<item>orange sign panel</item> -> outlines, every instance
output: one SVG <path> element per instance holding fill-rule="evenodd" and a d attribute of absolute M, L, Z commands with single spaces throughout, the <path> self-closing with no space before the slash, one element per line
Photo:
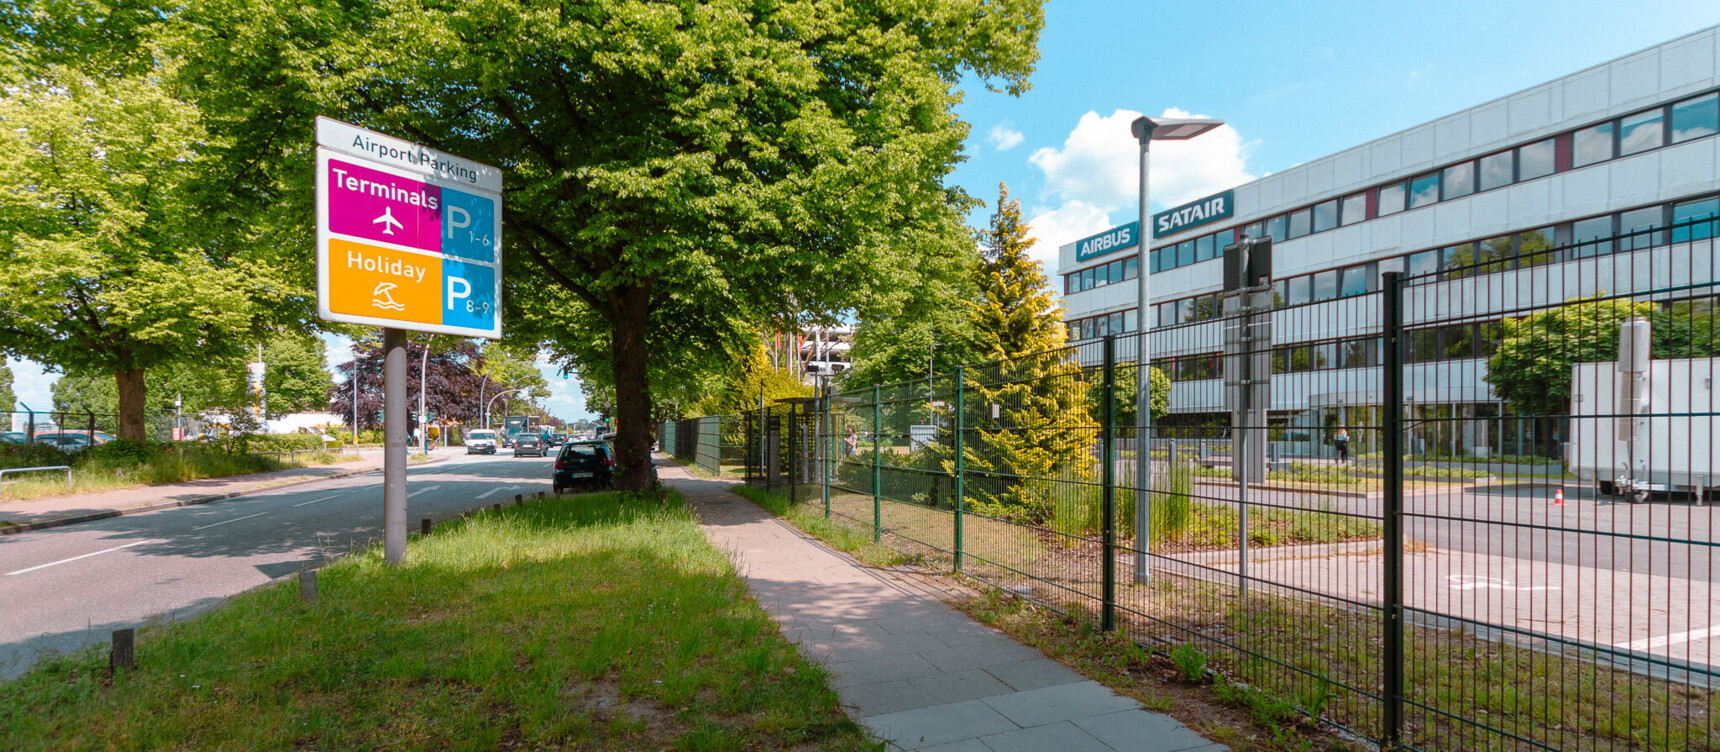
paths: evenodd
<path fill-rule="evenodd" d="M 441 298 L 442 258 L 418 254 L 330 237 L 328 254 L 329 308 L 336 313 L 435 324 L 442 324 Z"/>

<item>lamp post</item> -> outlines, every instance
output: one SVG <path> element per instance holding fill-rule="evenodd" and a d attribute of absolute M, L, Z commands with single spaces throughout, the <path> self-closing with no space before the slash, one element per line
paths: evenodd
<path fill-rule="evenodd" d="M 1188 140 L 1224 124 L 1221 120 L 1206 118 L 1171 118 L 1142 116 L 1133 121 L 1131 129 L 1139 144 L 1139 215 L 1137 330 L 1136 461 L 1135 568 L 1134 579 L 1137 584 L 1148 584 L 1151 580 L 1149 549 L 1151 545 L 1151 521 L 1150 508 L 1151 464 L 1150 433 L 1151 423 L 1150 332 L 1152 324 L 1150 277 L 1150 241 L 1153 236 L 1149 206 L 1149 149 L 1151 141 Z"/>
<path fill-rule="evenodd" d="M 508 394 L 526 389 L 528 387 L 520 387 L 499 392 L 489 398 L 484 405 L 483 414 L 487 417 L 489 410 L 489 406 L 498 398 Z M 485 428 L 489 427 L 486 421 Z"/>
<path fill-rule="evenodd" d="M 427 363 L 427 359 L 430 348 L 430 342 L 426 341 L 421 356 L 420 379 L 420 395 L 418 417 L 418 423 L 421 440 L 421 450 L 423 454 L 428 455 L 429 449 L 429 428 L 426 409 Z"/>

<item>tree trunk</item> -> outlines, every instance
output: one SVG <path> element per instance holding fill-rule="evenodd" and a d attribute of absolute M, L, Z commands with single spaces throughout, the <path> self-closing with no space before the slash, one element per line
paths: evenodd
<path fill-rule="evenodd" d="M 145 399 L 146 393 L 143 369 L 120 370 L 115 373 L 117 387 L 119 416 L 118 435 L 120 439 L 146 440 L 145 411 Z"/>
<path fill-rule="evenodd" d="M 649 286 L 629 286 L 611 291 L 608 296 L 613 332 L 611 351 L 615 396 L 616 438 L 614 444 L 616 452 L 615 487 L 621 490 L 642 491 L 654 488 L 657 478 L 649 455 L 652 432 L 646 335 L 651 291 Z"/>

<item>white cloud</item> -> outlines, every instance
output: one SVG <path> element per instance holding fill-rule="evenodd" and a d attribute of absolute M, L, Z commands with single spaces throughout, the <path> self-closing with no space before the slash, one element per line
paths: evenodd
<path fill-rule="evenodd" d="M 1138 197 L 1138 144 L 1129 126 L 1142 113 L 1118 109 L 1107 117 L 1090 111 L 1081 117 L 1061 148 L 1044 147 L 1031 154 L 1028 161 L 1045 174 L 1043 197 L 1083 203 L 1107 212 L 1126 209 L 1131 216 Z M 1255 179 L 1246 169 L 1246 145 L 1233 127 L 1225 125 L 1191 140 L 1154 142 L 1151 149 L 1150 188 L 1155 208 L 1177 205 Z M 1169 107 L 1163 117 L 1192 117 L 1185 111 Z"/>
<path fill-rule="evenodd" d="M 988 136 L 988 140 L 997 151 L 1005 151 L 1013 148 L 1021 144 L 1025 138 L 1024 134 L 1008 127 L 1004 124 L 997 124 L 992 127 Z"/>
<path fill-rule="evenodd" d="M 338 379 L 344 378 L 339 369 L 341 365 L 353 360 L 353 342 L 351 338 L 342 335 L 330 333 L 321 333 L 321 338 L 325 346 L 324 361 L 325 368 Z"/>
<path fill-rule="evenodd" d="M 1048 277 L 1055 276 L 1058 263 L 1058 250 L 1060 246 L 1100 232 L 1113 226 L 1106 211 L 1081 201 L 1071 200 L 1056 208 L 1036 207 L 1032 210 L 1029 222 L 1031 236 L 1034 240 L 1030 255 L 1044 264 L 1044 271 Z M 1061 289 L 1061 285 L 1053 284 L 1054 288 Z"/>

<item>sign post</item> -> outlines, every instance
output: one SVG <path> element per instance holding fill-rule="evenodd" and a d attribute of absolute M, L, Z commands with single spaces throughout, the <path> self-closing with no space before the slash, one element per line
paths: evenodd
<path fill-rule="evenodd" d="M 403 559 L 406 539 L 406 453 L 407 449 L 406 338 L 407 330 L 492 339 L 501 338 L 501 174 L 498 169 L 324 117 L 316 119 L 318 315 L 324 320 L 384 327 L 384 545 L 386 562 L 397 563 Z"/>

